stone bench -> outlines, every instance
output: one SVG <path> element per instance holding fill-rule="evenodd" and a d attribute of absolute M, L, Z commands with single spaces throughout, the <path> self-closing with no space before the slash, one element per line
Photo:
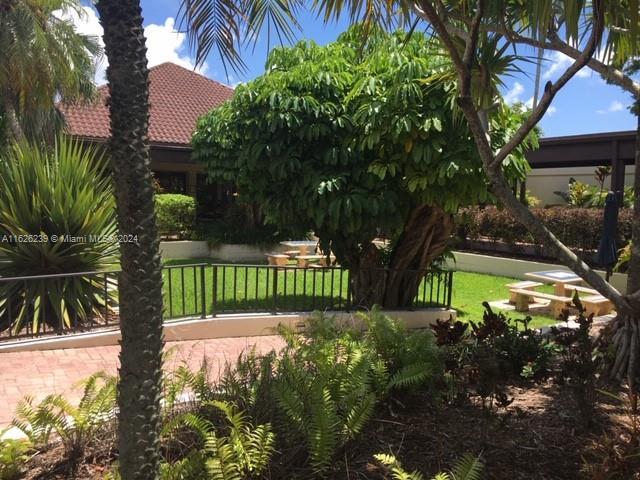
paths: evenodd
<path fill-rule="evenodd" d="M 295 257 L 298 267 L 304 268 L 310 266 L 310 262 L 315 261 L 321 266 L 327 266 L 327 257 L 324 255 L 299 255 Z M 335 260 L 335 257 L 331 256 L 330 261 Z"/>
<path fill-rule="evenodd" d="M 579 299 L 585 309 L 586 316 L 592 314 L 595 316 L 607 315 L 611 312 L 613 308 L 613 304 L 610 300 L 603 296 L 598 294 L 582 298 Z"/>
<path fill-rule="evenodd" d="M 266 255 L 268 262 L 269 265 L 284 266 L 286 266 L 288 262 L 289 258 L 289 256 L 284 254 L 272 253 L 271 253 L 266 254 Z"/>
<path fill-rule="evenodd" d="M 523 289 L 510 289 L 510 293 L 515 294 L 515 310 L 521 312 L 525 312 L 529 311 L 529 304 L 532 299 L 542 299 L 550 301 L 549 306 L 554 317 L 557 318 L 561 314 L 563 309 L 567 306 L 571 304 L 572 300 L 570 297 L 561 296 Z"/>
<path fill-rule="evenodd" d="M 590 288 L 581 286 L 573 285 L 565 285 L 565 290 L 571 290 L 576 291 L 580 293 L 585 293 L 593 296 L 596 295 L 600 295 L 600 294 L 597 290 Z"/>
<path fill-rule="evenodd" d="M 536 290 L 534 289 L 543 285 L 543 284 L 539 282 L 533 281 L 522 281 L 505 285 L 509 289 Z M 516 303 L 516 294 L 510 293 L 509 303 L 514 304 Z"/>

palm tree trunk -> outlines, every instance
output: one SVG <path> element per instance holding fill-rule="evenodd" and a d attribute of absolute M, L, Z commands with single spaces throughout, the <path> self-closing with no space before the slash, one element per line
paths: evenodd
<path fill-rule="evenodd" d="M 25 136 L 23 130 L 21 126 L 14 107 L 9 100 L 5 99 L 3 106 L 5 116 L 9 130 L 15 142 L 19 142 L 23 140 Z"/>
<path fill-rule="evenodd" d="M 138 0 L 100 0 L 96 4 L 104 31 L 105 50 L 109 63 L 107 73 L 110 95 L 111 140 L 109 144 L 118 214 L 119 234 L 133 236 L 134 242 L 121 243 L 121 260 L 122 272 L 119 278 L 121 344 L 118 399 L 119 415 L 119 465 L 121 478 L 128 480 L 157 479 L 159 469 L 159 430 L 162 369 L 162 280 L 157 229 L 155 219 L 148 139 L 148 71 L 140 5 Z"/>

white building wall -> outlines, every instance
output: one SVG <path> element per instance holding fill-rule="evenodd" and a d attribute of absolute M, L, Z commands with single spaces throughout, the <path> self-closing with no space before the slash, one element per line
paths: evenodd
<path fill-rule="evenodd" d="M 583 183 L 596 185 L 594 174 L 596 167 L 572 167 L 568 168 L 552 168 L 532 169 L 527 178 L 527 189 L 534 195 L 541 200 L 540 206 L 559 204 L 564 204 L 561 198 L 553 193 L 555 191 L 567 191 L 569 180 L 572 177 Z M 633 185 L 634 166 L 627 166 L 625 170 L 625 185 Z M 610 181 L 611 177 L 608 177 L 605 183 L 605 188 L 610 188 Z"/>

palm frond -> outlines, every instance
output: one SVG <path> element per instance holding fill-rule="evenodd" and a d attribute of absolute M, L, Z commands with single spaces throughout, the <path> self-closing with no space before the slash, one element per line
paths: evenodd
<path fill-rule="evenodd" d="M 196 53 L 196 65 L 202 64 L 208 55 L 215 49 L 226 71 L 228 66 L 235 71 L 244 71 L 246 66 L 240 54 L 243 36 L 246 41 L 255 41 L 266 25 L 268 38 L 271 34 L 271 28 L 279 36 L 289 40 L 293 39 L 295 29 L 300 27 L 294 16 L 301 5 L 300 0 L 245 0 L 238 2 L 231 0 L 183 0 L 178 14 L 179 27 L 186 29 L 190 48 Z"/>

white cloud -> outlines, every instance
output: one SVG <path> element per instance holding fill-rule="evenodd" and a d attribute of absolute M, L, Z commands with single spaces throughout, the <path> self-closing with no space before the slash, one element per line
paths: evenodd
<path fill-rule="evenodd" d="M 168 17 L 162 25 L 150 24 L 145 27 L 148 65 L 150 67 L 166 62 L 171 62 L 189 69 L 194 69 L 194 61 L 188 54 L 184 54 L 186 34 L 175 30 L 175 21 L 173 17 Z M 104 47 L 102 39 L 103 30 L 96 12 L 93 8 L 86 6 L 81 9 L 85 12 L 79 16 L 74 12 L 59 12 L 58 17 L 71 20 L 80 34 L 98 36 L 100 45 Z M 95 79 L 97 84 L 106 83 L 105 73 L 108 60 L 104 56 L 97 65 Z M 209 66 L 205 63 L 195 70 L 199 73 L 204 74 Z"/>
<path fill-rule="evenodd" d="M 549 116 L 551 116 L 557 112 L 557 108 L 555 106 L 551 105 L 552 106 L 549 106 L 546 112 Z"/>
<path fill-rule="evenodd" d="M 596 114 L 603 115 L 609 113 L 613 113 L 621 111 L 625 109 L 625 105 L 621 102 L 616 100 L 613 100 L 609 105 L 607 109 L 600 109 L 596 110 Z"/>
<path fill-rule="evenodd" d="M 559 77 L 574 61 L 572 58 L 560 52 L 554 51 L 545 56 L 546 61 L 545 63 L 549 65 L 548 69 L 543 73 L 542 77 L 544 80 L 548 80 Z M 576 73 L 576 77 L 582 78 L 591 77 L 592 72 L 588 67 L 584 67 Z"/>
<path fill-rule="evenodd" d="M 523 85 L 516 81 L 511 89 L 507 91 L 504 95 L 504 101 L 509 105 L 513 104 L 520 101 L 519 97 L 524 91 Z"/>
<path fill-rule="evenodd" d="M 624 109 L 624 105 L 621 102 L 617 101 L 612 101 L 608 109 L 611 112 L 615 112 L 620 111 Z"/>
<path fill-rule="evenodd" d="M 104 48 L 104 44 L 102 39 L 103 33 L 103 29 L 99 22 L 98 16 L 95 10 L 89 6 L 81 7 L 80 15 L 74 10 L 70 9 L 65 11 L 59 10 L 54 12 L 54 15 L 63 20 L 71 21 L 75 28 L 76 32 L 84 35 L 96 37 L 101 47 Z M 95 59 L 96 65 L 95 80 L 98 84 L 106 82 L 105 72 L 107 63 L 106 57 L 102 56 Z"/>
<path fill-rule="evenodd" d="M 172 17 L 168 17 L 165 21 L 163 25 L 151 24 L 145 27 L 148 63 L 150 67 L 166 62 L 171 62 L 189 69 L 194 69 L 194 62 L 191 57 L 185 54 L 181 54 L 184 48 L 184 43 L 186 38 L 186 34 L 175 30 L 175 21 Z M 195 70 L 203 75 L 207 70 L 208 66 L 205 62 Z"/>

